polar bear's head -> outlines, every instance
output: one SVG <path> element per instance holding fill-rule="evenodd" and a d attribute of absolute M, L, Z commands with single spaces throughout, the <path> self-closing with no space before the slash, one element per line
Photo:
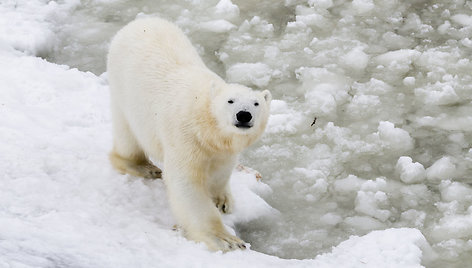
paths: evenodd
<path fill-rule="evenodd" d="M 255 91 L 245 86 L 234 84 L 226 84 L 223 88 L 219 88 L 211 90 L 212 98 L 212 112 L 217 121 L 219 126 L 224 132 L 229 133 L 253 135 L 260 135 L 265 128 L 268 118 L 271 99 L 272 99 L 271 94 L 268 90 L 261 91 Z"/>

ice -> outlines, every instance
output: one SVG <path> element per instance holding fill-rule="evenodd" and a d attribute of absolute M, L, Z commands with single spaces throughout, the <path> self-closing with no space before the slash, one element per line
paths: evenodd
<path fill-rule="evenodd" d="M 400 128 L 396 128 L 393 123 L 386 121 L 380 121 L 378 128 L 378 133 L 380 140 L 383 145 L 388 147 L 392 151 L 400 151 L 405 152 L 412 149 L 414 145 L 413 141 L 408 132 Z"/>
<path fill-rule="evenodd" d="M 462 26 L 472 26 L 472 18 L 470 15 L 464 14 L 458 14 L 451 16 L 451 20 L 456 23 L 461 25 Z"/>
<path fill-rule="evenodd" d="M 236 26 L 229 22 L 225 20 L 213 20 L 211 21 L 203 22 L 199 24 L 199 28 L 204 31 L 212 32 L 217 33 L 224 33 L 236 28 Z"/>
<path fill-rule="evenodd" d="M 424 181 L 426 177 L 425 169 L 421 163 L 415 162 L 413 164 L 413 160 L 409 157 L 405 156 L 403 156 L 398 159 L 396 167 L 396 171 L 402 181 L 409 184 L 412 183 L 419 183 Z"/>
<path fill-rule="evenodd" d="M 312 0 L 258 1 L 236 0 L 179 0 L 139 1 L 103 0 L 81 1 L 6 0 L 0 4 L 0 67 L 0 168 L 2 176 L 0 189 L 0 266 L 142 267 L 155 266 L 237 267 L 246 266 L 269 267 L 469 267 L 471 258 L 472 172 L 472 63 L 470 59 L 472 5 L 470 1 Z M 226 225 L 251 244 L 251 250 L 226 254 L 209 253 L 204 246 L 187 241 L 180 233 L 171 230 L 174 223 L 166 202 L 164 184 L 120 175 L 111 170 L 106 155 L 111 145 L 105 58 L 110 39 L 119 28 L 135 17 L 160 16 L 177 23 L 189 37 L 208 66 L 228 81 L 242 83 L 257 89 L 271 89 L 273 99 L 267 131 L 259 142 L 241 155 L 240 162 L 261 172 L 263 181 L 259 182 L 251 175 L 236 170 L 231 181 L 235 195 L 241 197 L 234 214 L 224 218 Z"/>
<path fill-rule="evenodd" d="M 342 59 L 344 64 L 349 68 L 351 68 L 357 71 L 361 71 L 365 69 L 367 66 L 369 62 L 369 56 L 365 53 L 363 52 L 363 48 L 354 48 L 345 55 Z"/>
<path fill-rule="evenodd" d="M 369 192 L 359 191 L 357 194 L 356 201 L 355 210 L 360 213 L 368 215 L 383 222 L 384 222 L 391 216 L 391 212 L 388 210 L 379 208 L 378 205 L 387 201 L 387 197 L 385 193 L 380 191 L 375 192 Z M 388 204 L 383 204 L 386 205 Z"/>
<path fill-rule="evenodd" d="M 273 72 L 268 65 L 261 63 L 239 63 L 232 66 L 227 70 L 226 74 L 230 82 L 236 82 L 252 86 L 265 87 L 267 86 L 272 76 Z"/>
<path fill-rule="evenodd" d="M 342 222 L 342 217 L 336 214 L 332 213 L 328 213 L 324 215 L 320 218 L 320 221 L 328 225 L 332 225 L 334 226 L 341 222 Z"/>
<path fill-rule="evenodd" d="M 308 3 L 310 7 L 320 8 L 323 9 L 327 9 L 332 7 L 333 5 L 333 1 L 331 0 L 308 0 Z"/>
<path fill-rule="evenodd" d="M 347 217 L 344 221 L 344 222 L 348 227 L 362 231 L 368 231 L 373 230 L 384 229 L 386 226 L 380 221 L 369 216 L 354 216 L 350 217 Z"/>
<path fill-rule="evenodd" d="M 302 115 L 298 113 L 293 109 L 289 107 L 287 103 L 281 100 L 273 100 L 271 103 L 271 114 L 267 126 L 266 133 L 277 133 L 281 134 L 286 133 L 286 134 L 295 133 L 299 127 L 302 122 Z"/>
<path fill-rule="evenodd" d="M 456 169 L 456 167 L 451 158 L 452 157 L 444 156 L 436 161 L 435 163 L 428 168 L 427 167 L 426 173 L 427 179 L 430 181 L 437 182 L 443 180 L 450 179 L 454 177 Z"/>
<path fill-rule="evenodd" d="M 215 13 L 223 17 L 232 20 L 230 19 L 235 19 L 240 16 L 239 15 L 240 12 L 238 6 L 234 4 L 229 0 L 221 0 L 216 4 L 215 9 Z"/>
<path fill-rule="evenodd" d="M 334 183 L 335 190 L 341 194 L 345 194 L 352 191 L 356 191 L 360 189 L 363 184 L 364 184 L 365 180 L 359 178 L 353 175 L 350 175 L 346 178 L 337 180 Z"/>
<path fill-rule="evenodd" d="M 440 187 L 441 197 L 442 201 L 447 202 L 453 202 L 454 200 L 461 201 L 472 201 L 472 189 L 469 185 L 459 182 L 452 182 L 449 180 L 445 180 L 441 182 Z"/>
<path fill-rule="evenodd" d="M 354 12 L 358 15 L 362 15 L 372 10 L 374 7 L 375 6 L 372 0 L 354 0 L 352 3 L 352 7 Z"/>

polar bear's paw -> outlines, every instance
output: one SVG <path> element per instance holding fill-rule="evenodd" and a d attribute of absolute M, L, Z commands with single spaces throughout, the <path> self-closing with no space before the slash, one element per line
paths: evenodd
<path fill-rule="evenodd" d="M 246 246 L 244 241 L 237 237 L 230 234 L 225 231 L 223 232 L 219 232 L 214 234 L 206 239 L 204 239 L 204 241 L 209 248 L 209 249 L 213 251 L 217 251 L 222 250 L 220 251 L 226 252 L 238 249 L 246 249 Z"/>
<path fill-rule="evenodd" d="M 149 159 L 144 158 L 130 159 L 122 157 L 117 154 L 113 152 L 110 155 L 110 159 L 112 164 L 116 170 L 123 174 L 129 174 L 129 175 L 152 179 L 162 178 L 162 171 L 148 160 Z"/>
<path fill-rule="evenodd" d="M 157 167 L 149 161 L 145 161 L 145 162 L 138 163 L 134 162 L 128 162 L 126 166 L 125 165 L 125 169 L 124 173 L 130 174 L 130 175 L 142 177 L 148 179 L 155 179 L 162 178 L 162 170 Z"/>
<path fill-rule="evenodd" d="M 160 169 L 151 163 L 149 162 L 141 165 L 137 165 L 136 167 L 140 173 L 141 173 L 142 177 L 152 179 L 162 178 L 162 173 L 161 169 Z"/>
<path fill-rule="evenodd" d="M 220 195 L 213 199 L 214 202 L 216 206 L 221 213 L 230 214 L 232 211 L 234 202 L 231 193 L 227 192 L 223 193 L 225 194 Z"/>

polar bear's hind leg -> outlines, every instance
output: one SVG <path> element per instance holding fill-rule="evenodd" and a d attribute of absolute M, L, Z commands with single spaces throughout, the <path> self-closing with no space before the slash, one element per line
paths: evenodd
<path fill-rule="evenodd" d="M 113 116 L 113 134 L 114 142 L 113 151 L 110 153 L 109 158 L 114 168 L 119 172 L 123 174 L 127 174 L 140 177 L 153 179 L 154 178 L 162 178 L 162 171 L 151 162 L 146 156 L 129 128 L 127 123 L 119 111 L 114 111 Z"/>

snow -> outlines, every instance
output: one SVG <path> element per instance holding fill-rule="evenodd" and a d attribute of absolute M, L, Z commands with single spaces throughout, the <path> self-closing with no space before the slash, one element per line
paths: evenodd
<path fill-rule="evenodd" d="M 0 267 L 270 267 L 468 267 L 472 252 L 472 86 L 470 53 L 472 6 L 471 1 L 311 0 L 262 1 L 228 0 L 124 1 L 114 0 L 78 1 L 8 0 L 0 3 L 0 105 Z M 271 91 L 274 98 L 266 133 L 259 142 L 242 154 L 240 162 L 261 171 L 263 179 L 259 182 L 252 173 L 235 170 L 230 182 L 237 203 L 233 214 L 225 216 L 224 223 L 251 245 L 251 250 L 212 254 L 202 245 L 188 241 L 173 227 L 175 223 L 168 207 L 164 183 L 159 180 L 152 181 L 118 174 L 109 165 L 107 157 L 111 144 L 111 137 L 105 57 L 110 38 L 125 23 L 142 16 L 161 16 L 178 24 L 189 37 L 210 68 L 229 81 Z"/>

